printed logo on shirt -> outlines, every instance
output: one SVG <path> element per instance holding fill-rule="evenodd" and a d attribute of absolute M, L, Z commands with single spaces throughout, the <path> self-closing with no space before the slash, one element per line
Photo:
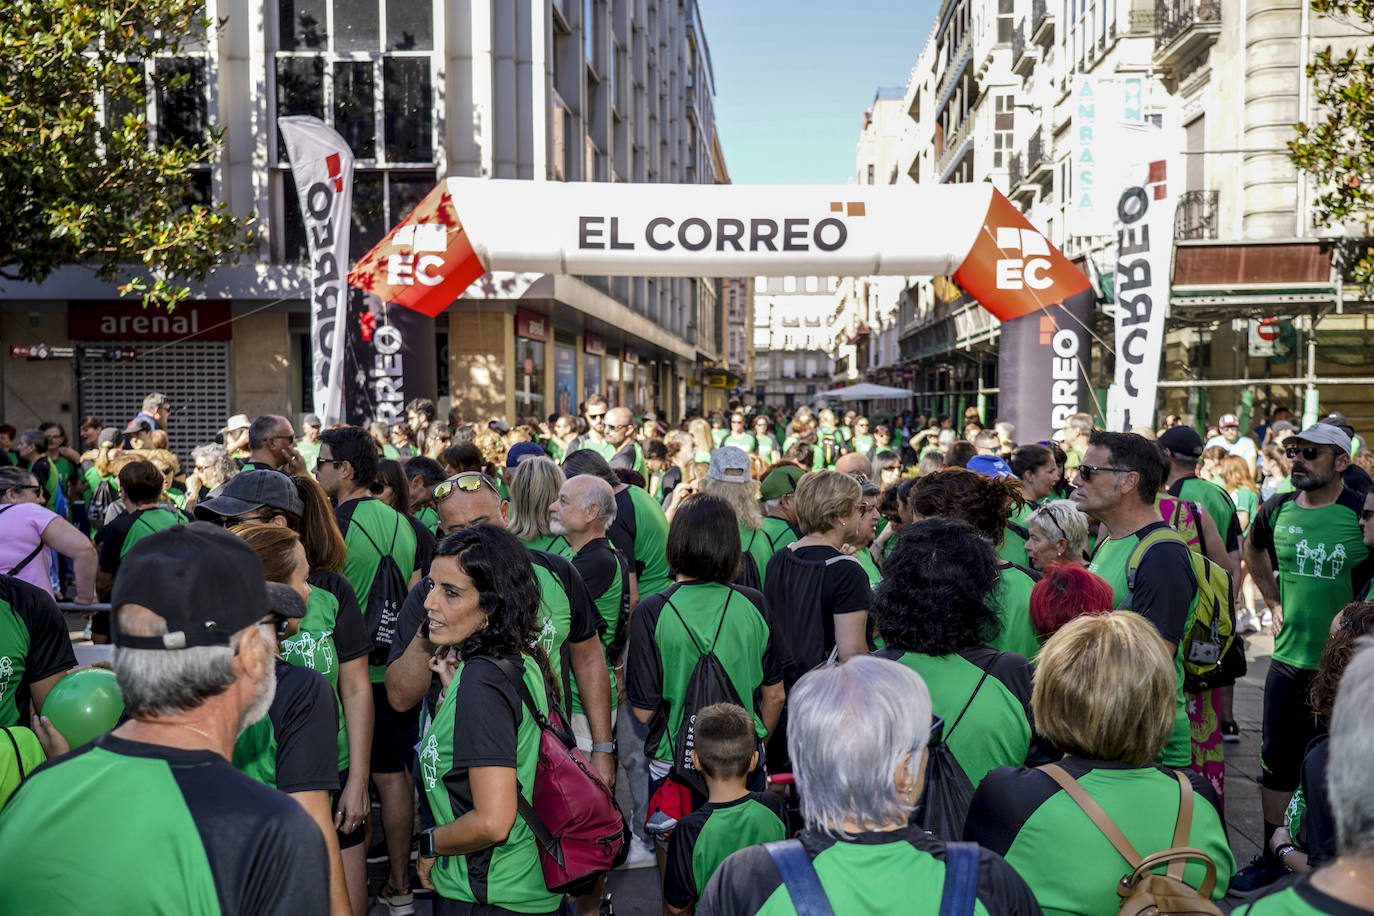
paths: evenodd
<path fill-rule="evenodd" d="M 438 768 L 439 756 L 437 736 L 432 733 L 424 743 L 419 755 L 422 777 L 427 791 L 434 789 L 438 781 Z"/>
<path fill-rule="evenodd" d="M 303 631 L 282 644 L 284 660 L 316 671 L 327 676 L 333 672 L 335 659 L 331 636 L 333 631 L 328 631 L 318 634 Z"/>
<path fill-rule="evenodd" d="M 4 700 L 8 692 L 11 680 L 14 673 L 14 669 L 12 659 L 7 656 L 0 656 L 0 701 Z"/>
<path fill-rule="evenodd" d="M 544 613 L 542 617 L 542 626 L 536 640 L 544 650 L 546 654 L 553 655 L 557 637 L 557 630 L 552 619 L 548 614 Z"/>
<path fill-rule="evenodd" d="M 1305 537 L 1296 546 L 1295 560 L 1297 564 L 1296 575 L 1312 578 L 1336 579 L 1346 564 L 1347 556 L 1345 545 L 1339 542 L 1330 550 L 1324 542 L 1311 546 Z"/>

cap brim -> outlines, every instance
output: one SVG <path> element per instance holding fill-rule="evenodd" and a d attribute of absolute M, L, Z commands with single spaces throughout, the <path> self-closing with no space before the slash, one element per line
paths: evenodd
<path fill-rule="evenodd" d="M 270 611 L 279 616 L 287 618 L 302 618 L 306 612 L 306 605 L 301 596 L 290 586 L 282 583 L 268 582 L 266 584 Z"/>
<path fill-rule="evenodd" d="M 221 495 L 194 506 L 193 513 L 196 519 L 204 521 L 213 521 L 217 518 L 229 518 L 236 517 L 260 508 L 267 504 L 262 502 L 254 502 L 230 496 Z"/>

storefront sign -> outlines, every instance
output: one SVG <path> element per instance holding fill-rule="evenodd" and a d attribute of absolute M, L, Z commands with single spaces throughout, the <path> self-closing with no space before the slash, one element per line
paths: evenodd
<path fill-rule="evenodd" d="M 473 281 L 488 270 L 622 276 L 949 275 L 1003 321 L 1034 312 L 1087 286 L 1086 278 L 989 183 L 907 186 L 774 187 L 770 186 L 571 183 L 449 178 L 350 272 L 348 281 L 389 301 L 435 316 Z M 939 212 L 941 220 L 911 221 L 912 212 Z M 543 216 L 535 222 L 522 217 L 535 211 Z"/>
<path fill-rule="evenodd" d="M 71 302 L 68 311 L 68 337 L 75 340 L 231 340 L 231 309 L 227 302 L 191 301 L 180 303 L 170 312 L 155 306 L 144 307 L 137 303 L 115 302 Z"/>
<path fill-rule="evenodd" d="M 1115 384 L 1120 392 L 1118 400 L 1122 413 L 1122 430 L 1154 426 L 1155 405 L 1164 340 L 1164 322 L 1171 282 L 1170 272 L 1176 199 L 1168 186 L 1166 152 L 1160 130 L 1146 124 L 1133 129 L 1129 149 L 1135 152 L 1126 183 L 1117 194 L 1115 233 L 1116 347 Z"/>
<path fill-rule="evenodd" d="M 639 359 L 637 352 L 631 349 L 627 348 L 624 351 L 624 362 L 633 365 L 638 365 Z"/>
<path fill-rule="evenodd" d="M 347 285 L 343 279 L 349 263 L 349 244 L 354 157 L 349 146 L 338 133 L 318 118 L 309 116 L 279 117 L 278 125 L 287 148 L 308 243 L 311 269 L 311 322 L 312 386 L 314 412 L 319 415 L 326 429 L 343 418 Z"/>
<path fill-rule="evenodd" d="M 516 314 L 515 327 L 516 336 L 547 342 L 550 340 L 550 330 L 548 317 L 540 313 L 525 309 L 518 309 Z"/>
<path fill-rule="evenodd" d="M 576 371 L 576 353 L 573 347 L 563 344 L 554 344 L 554 410 L 559 413 L 571 415 L 575 413 Z"/>
<path fill-rule="evenodd" d="M 605 347 L 604 338 L 600 335 L 589 332 L 584 334 L 584 353 L 596 355 L 605 355 Z"/>

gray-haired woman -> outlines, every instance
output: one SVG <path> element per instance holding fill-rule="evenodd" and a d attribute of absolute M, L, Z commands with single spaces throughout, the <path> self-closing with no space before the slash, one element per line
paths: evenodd
<path fill-rule="evenodd" d="M 1036 509 L 1027 520 L 1028 535 L 1025 547 L 1031 563 L 1037 570 L 1046 571 L 1050 566 L 1068 563 L 1083 565 L 1088 541 L 1088 518 L 1068 498 L 1047 502 Z"/>
<path fill-rule="evenodd" d="M 857 656 L 842 664 L 818 668 L 801 677 L 792 692 L 788 743 L 806 827 L 798 839 L 836 916 L 890 914 L 937 916 L 946 877 L 946 843 L 908 821 L 923 788 L 927 746 L 932 719 L 930 694 L 920 676 L 902 664 L 869 656 Z M 769 847 L 754 846 L 732 854 L 717 870 L 701 898 L 698 912 L 732 916 L 757 913 L 788 914 L 797 911 Z M 1040 910 L 1026 884 L 1001 858 L 985 850 L 978 851 L 976 896 L 989 916 L 1039 916 Z"/>

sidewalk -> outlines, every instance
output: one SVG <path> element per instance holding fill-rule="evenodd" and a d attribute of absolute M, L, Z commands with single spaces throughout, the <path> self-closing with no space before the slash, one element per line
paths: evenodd
<path fill-rule="evenodd" d="M 1261 848 L 1263 823 L 1258 782 L 1263 688 L 1273 647 L 1273 637 L 1268 634 L 1251 634 L 1246 637 L 1248 669 L 1246 677 L 1236 683 L 1234 699 L 1234 713 L 1241 732 L 1239 744 L 1226 744 L 1226 819 L 1231 845 L 1238 867 L 1244 867 Z"/>

